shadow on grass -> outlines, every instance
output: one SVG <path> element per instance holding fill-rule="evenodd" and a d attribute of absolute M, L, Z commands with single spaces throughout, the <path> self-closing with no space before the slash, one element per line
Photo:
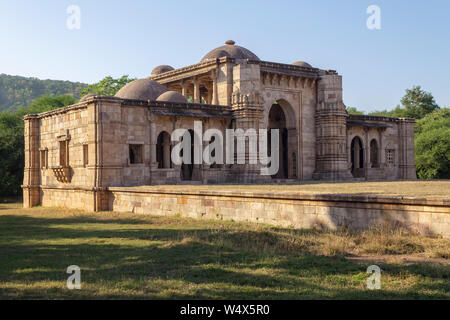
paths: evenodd
<path fill-rule="evenodd" d="M 412 266 L 404 267 L 389 265 L 382 267 L 390 274 L 410 274 L 424 276 L 437 281 L 418 283 L 404 291 L 383 290 L 375 292 L 366 290 L 364 274 L 367 266 L 342 259 L 314 256 L 306 250 L 296 253 L 276 253 L 266 250 L 267 246 L 274 245 L 280 240 L 271 232 L 227 230 L 222 228 L 217 233 L 210 230 L 180 225 L 166 226 L 142 219 L 96 219 L 95 217 L 43 218 L 18 215 L 2 215 L 0 219 L 0 284 L 0 298 L 8 299 L 15 298 L 113 298 L 118 299 L 139 298 L 173 298 L 206 299 L 211 298 L 234 299 L 292 299 L 337 298 L 341 299 L 416 298 L 448 298 L 450 288 L 446 271 L 440 268 Z M 81 267 L 83 290 L 71 291 L 65 288 L 67 277 L 66 268 L 73 264 Z M 89 224 L 97 224 L 98 229 L 87 228 Z M 248 243 L 254 243 L 256 247 L 249 251 Z M 297 230 L 300 233 L 317 232 Z M 65 228 L 75 224 L 78 228 Z M 139 223 L 141 228 L 132 228 Z"/>

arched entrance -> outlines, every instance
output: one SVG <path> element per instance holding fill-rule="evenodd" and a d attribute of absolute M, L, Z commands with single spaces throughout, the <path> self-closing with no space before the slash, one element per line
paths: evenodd
<path fill-rule="evenodd" d="M 365 176 L 364 165 L 364 153 L 362 141 L 359 137 L 356 136 L 352 141 L 351 144 L 351 155 L 352 171 L 352 175 L 355 177 L 363 177 Z"/>
<path fill-rule="evenodd" d="M 191 151 L 190 149 L 191 155 L 191 163 L 185 163 L 183 162 L 181 166 L 181 180 L 186 181 L 191 181 L 193 176 L 193 172 L 194 166 L 193 162 L 194 160 L 194 132 L 193 130 L 189 130 L 191 146 Z M 183 157 L 183 149 L 180 155 Z"/>
<path fill-rule="evenodd" d="M 279 168 L 278 173 L 272 176 L 273 179 L 289 179 L 288 160 L 288 132 L 286 122 L 286 117 L 285 113 L 279 103 L 275 102 L 272 106 L 269 113 L 268 122 L 268 152 L 270 155 L 271 147 L 271 129 L 279 129 Z"/>
<path fill-rule="evenodd" d="M 171 168 L 171 143 L 170 136 L 167 132 L 163 131 L 158 135 L 157 142 L 157 147 L 156 145 L 157 152 L 156 156 L 158 164 L 158 168 L 161 169 L 166 169 Z"/>
<path fill-rule="evenodd" d="M 379 154 L 377 141 L 374 139 L 372 139 L 370 143 L 370 160 L 372 168 L 379 168 Z"/>

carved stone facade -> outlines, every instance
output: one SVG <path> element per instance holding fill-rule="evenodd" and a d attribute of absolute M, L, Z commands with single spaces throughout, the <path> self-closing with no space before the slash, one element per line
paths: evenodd
<path fill-rule="evenodd" d="M 415 179 L 414 150 L 414 120 L 363 116 L 348 116 L 342 98 L 342 78 L 336 71 L 316 69 L 304 62 L 285 64 L 262 61 L 247 49 L 235 45 L 233 41 L 227 41 L 226 45 L 211 51 L 198 64 L 178 69 L 166 65 L 155 68 L 149 78 L 137 80 L 128 84 L 113 97 L 84 96 L 78 104 L 40 114 L 25 116 L 25 154 L 24 203 L 26 207 L 41 204 L 45 206 L 64 206 L 95 210 L 108 210 L 112 194 L 107 188 L 147 185 L 174 184 L 259 183 L 311 180 Z M 280 170 L 273 176 L 260 175 L 261 164 L 252 162 L 252 154 L 246 150 L 244 164 L 189 164 L 175 165 L 170 157 L 173 145 L 170 138 L 173 131 L 178 128 L 193 130 L 196 120 L 202 123 L 203 132 L 211 128 L 220 130 L 225 138 L 225 129 L 280 129 Z M 200 141 L 204 147 L 211 142 Z"/>

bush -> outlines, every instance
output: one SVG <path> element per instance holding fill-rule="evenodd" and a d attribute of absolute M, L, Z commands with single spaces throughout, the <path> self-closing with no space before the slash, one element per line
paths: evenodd
<path fill-rule="evenodd" d="M 450 179 L 450 108 L 443 108 L 427 115 L 422 119 L 418 121 L 416 125 L 415 146 L 416 161 L 417 174 L 420 179 Z"/>

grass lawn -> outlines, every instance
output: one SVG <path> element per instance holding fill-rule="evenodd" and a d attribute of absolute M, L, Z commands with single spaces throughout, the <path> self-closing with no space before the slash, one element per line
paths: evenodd
<path fill-rule="evenodd" d="M 356 233 L 285 229 L 262 225 L 215 221 L 199 221 L 177 217 L 160 217 L 113 213 L 87 213 L 74 210 L 40 208 L 22 209 L 19 204 L 0 204 L 0 299 L 67 299 L 127 299 L 140 298 L 163 299 L 183 298 L 192 299 L 369 299 L 450 299 L 450 240 L 435 238 L 423 238 L 398 231 L 376 230 Z M 371 291 L 366 288 L 367 266 L 376 263 L 382 268 L 381 290 Z M 66 286 L 66 267 L 77 264 L 81 269 L 82 290 L 68 290 Z"/>

